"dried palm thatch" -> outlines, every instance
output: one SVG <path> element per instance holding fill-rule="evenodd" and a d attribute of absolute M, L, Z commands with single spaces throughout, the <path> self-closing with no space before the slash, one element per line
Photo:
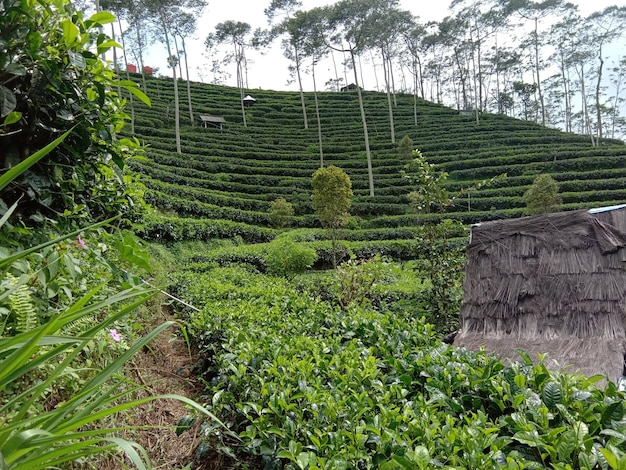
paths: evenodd
<path fill-rule="evenodd" d="M 572 372 L 579 371 L 587 375 L 604 374 L 614 381 L 622 374 L 626 341 L 624 322 L 626 315 L 626 233 L 618 228 L 626 227 L 626 205 L 605 210 L 565 212 L 484 223 L 473 228 L 471 242 L 467 250 L 468 259 L 461 312 L 461 329 L 455 340 L 454 345 L 475 349 L 482 346 L 511 360 L 519 359 L 516 349 L 523 349 L 534 359 L 540 353 L 547 355 L 553 367 L 569 367 Z"/>

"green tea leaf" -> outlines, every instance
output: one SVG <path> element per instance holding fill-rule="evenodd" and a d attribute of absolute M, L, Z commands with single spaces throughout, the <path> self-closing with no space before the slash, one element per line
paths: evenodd
<path fill-rule="evenodd" d="M 71 47 L 76 41 L 79 35 L 79 28 L 69 19 L 67 19 L 62 21 L 61 25 L 63 30 L 63 34 L 64 42 L 67 47 Z"/>
<path fill-rule="evenodd" d="M 175 431 L 177 436 L 179 436 L 190 429 L 196 421 L 196 416 L 187 415 L 182 418 L 181 418 L 177 424 L 176 429 Z"/>
<path fill-rule="evenodd" d="M 533 447 L 539 447 L 545 445 L 545 441 L 541 438 L 536 430 L 531 431 L 521 431 L 516 433 L 512 438 L 523 444 Z"/>
<path fill-rule="evenodd" d="M 576 433 L 572 430 L 568 430 L 562 434 L 557 443 L 556 448 L 560 461 L 569 461 L 571 454 L 577 447 L 578 443 Z"/>
<path fill-rule="evenodd" d="M 87 65 L 86 61 L 83 55 L 77 52 L 71 51 L 72 50 L 68 51 L 68 56 L 70 60 L 71 65 L 77 68 L 81 69 L 85 69 Z"/>
<path fill-rule="evenodd" d="M 115 16 L 111 13 L 106 11 L 101 11 L 94 14 L 90 17 L 88 21 L 89 21 L 103 25 L 104 24 L 112 23 L 116 20 Z"/>
<path fill-rule="evenodd" d="M 548 382 L 543 389 L 542 398 L 544 402 L 548 408 L 553 409 L 557 403 L 561 403 L 562 399 L 562 392 L 560 386 L 555 382 Z"/>
<path fill-rule="evenodd" d="M 134 82 L 126 80 L 123 80 L 118 83 L 129 92 L 131 93 L 143 103 L 148 106 L 151 106 L 151 102 L 149 98 L 143 91 L 139 89 L 137 84 Z"/>
<path fill-rule="evenodd" d="M 0 85 L 0 117 L 4 117 L 8 115 L 13 112 L 17 104 L 16 98 L 12 91 L 4 86 Z"/>
<path fill-rule="evenodd" d="M 420 469 L 425 469 L 429 467 L 430 463 L 430 455 L 429 450 L 424 446 L 420 445 L 415 447 L 415 448 L 411 453 L 407 452 L 407 456 L 409 456 L 413 462 L 417 464 Z"/>
<path fill-rule="evenodd" d="M 21 119 L 22 114 L 23 113 L 15 111 L 11 111 L 5 118 L 4 123 L 5 126 L 13 124 L 17 122 Z"/>
<path fill-rule="evenodd" d="M 621 401 L 617 401 L 608 405 L 605 409 L 602 414 L 601 422 L 604 424 L 608 424 L 614 421 L 620 421 L 624 416 L 624 410 L 623 405 Z"/>

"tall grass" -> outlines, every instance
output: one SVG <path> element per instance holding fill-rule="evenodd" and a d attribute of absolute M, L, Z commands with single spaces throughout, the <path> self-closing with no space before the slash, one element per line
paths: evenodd
<path fill-rule="evenodd" d="M 171 326 L 173 322 L 164 323 L 130 345 L 126 351 L 78 385 L 69 398 L 55 405 L 44 406 L 45 400 L 71 378 L 72 366 L 78 361 L 88 345 L 94 342 L 117 321 L 128 315 L 152 296 L 154 291 L 143 286 L 132 287 L 107 297 L 103 295 L 105 282 L 85 294 L 66 309 L 39 326 L 7 337 L 0 337 L 0 470 L 32 470 L 56 467 L 68 462 L 82 460 L 99 453 L 123 450 L 128 464 L 140 469 L 151 468 L 147 452 L 136 443 L 117 436 L 131 427 L 111 425 L 102 427 L 102 422 L 115 423 L 115 415 L 156 399 L 171 398 L 180 400 L 220 425 L 220 421 L 191 399 L 177 395 L 163 395 L 132 399 L 140 387 L 126 379 L 120 372 L 125 363 L 153 338 Z M 77 235 L 80 231 L 76 231 L 42 244 L 0 257 L 0 282 L 8 277 L 12 266 L 29 256 L 59 242 Z M 31 166 L 46 155 L 67 137 L 69 131 L 0 177 L 0 191 Z M 20 287 L 34 283 L 36 272 L 22 275 L 0 294 L 0 303 L 16 294 Z M 17 206 L 15 202 L 0 219 L 0 230 L 4 227 Z M 64 333 L 69 325 L 86 325 L 70 335 Z M 111 219 L 81 230 L 94 229 L 108 223 Z M 33 376 L 44 378 L 33 381 Z M 105 315 L 101 312 L 115 312 Z"/>

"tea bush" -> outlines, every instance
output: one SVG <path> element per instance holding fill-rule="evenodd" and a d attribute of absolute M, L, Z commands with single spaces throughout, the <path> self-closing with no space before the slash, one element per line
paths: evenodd
<path fill-rule="evenodd" d="M 292 277 L 297 274 L 304 272 L 312 266 L 317 257 L 316 250 L 303 244 L 298 243 L 287 237 L 279 237 L 269 244 L 267 248 L 267 253 L 265 257 L 269 273 L 287 277 Z"/>
<path fill-rule="evenodd" d="M 227 439 L 212 443 L 226 452 L 247 459 L 254 458 L 266 468 L 338 469 L 375 468 L 606 468 L 626 451 L 626 423 L 622 395 L 611 382 L 602 390 L 594 385 L 601 377 L 588 378 L 551 371 L 522 354 L 520 363 L 507 365 L 483 352 L 475 353 L 440 343 L 431 327 L 409 311 L 384 314 L 366 306 L 353 306 L 344 310 L 303 293 L 297 293 L 286 280 L 258 275 L 237 268 L 215 269 L 207 276 L 189 278 L 189 294 L 203 308 L 189 317 L 189 331 L 206 358 L 204 378 L 210 400 L 208 407 L 242 438 L 240 442 Z"/>
<path fill-rule="evenodd" d="M 204 376 L 210 400 L 209 408 L 240 436 L 241 443 L 224 439 L 220 445 L 235 456 L 254 456 L 268 468 L 593 468 L 608 468 L 604 454 L 610 446 L 626 451 L 623 396 L 611 383 L 602 391 L 593 385 L 597 379 L 548 371 L 543 364 L 533 365 L 529 359 L 510 367 L 484 353 L 474 353 L 439 343 L 431 327 L 407 311 L 388 316 L 366 307 L 353 307 L 343 311 L 324 302 L 293 291 L 285 280 L 230 270 L 212 273 L 209 278 L 222 288 L 198 291 L 202 281 L 197 281 L 197 300 L 204 299 L 202 311 L 191 316 L 189 330 L 207 356 L 207 368 Z"/>

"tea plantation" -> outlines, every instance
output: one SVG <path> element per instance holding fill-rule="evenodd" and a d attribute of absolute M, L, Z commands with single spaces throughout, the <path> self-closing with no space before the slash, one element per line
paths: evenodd
<path fill-rule="evenodd" d="M 332 271 L 331 237 L 321 228 L 311 205 L 312 175 L 321 165 L 314 95 L 306 94 L 309 128 L 304 130 L 299 93 L 250 90 L 257 103 L 246 109 L 247 128 L 243 126 L 238 89 L 191 83 L 194 114 L 223 116 L 224 129 L 191 125 L 187 108 L 181 109 L 182 155 L 175 151 L 172 80 L 151 78 L 146 82 L 152 108 L 135 104 L 135 133 L 146 146 L 146 158 L 131 163 L 141 174 L 152 210 L 137 223 L 134 231 L 175 259 L 177 268 L 167 274 L 166 289 L 187 305 L 174 308 L 200 358 L 196 370 L 205 388 L 199 400 L 223 422 L 186 417 L 179 422 L 177 433 L 198 428 L 203 438 L 195 453 L 196 462 L 209 468 L 215 460 L 224 468 L 303 469 L 549 468 L 562 469 L 626 468 L 626 424 L 622 394 L 611 381 L 546 369 L 542 362 L 521 352 L 519 364 L 505 364 L 487 354 L 471 352 L 444 344 L 440 336 L 456 328 L 467 223 L 524 215 L 523 195 L 538 174 L 549 173 L 559 184 L 564 210 L 614 204 L 626 201 L 626 146 L 617 140 L 593 148 L 588 138 L 497 115 L 463 116 L 453 109 L 398 94 L 394 114 L 397 141 L 407 135 L 428 161 L 450 174 L 445 184 L 451 193 L 497 176 L 506 175 L 456 201 L 445 214 L 418 215 L 411 210 L 408 195 L 414 189 L 400 172 L 409 161 L 391 141 L 386 95 L 365 91 L 364 100 L 371 142 L 375 195 L 370 197 L 363 134 L 356 93 L 322 93 L 318 95 L 324 165 L 340 166 L 351 178 L 354 194 L 350 223 L 339 234 L 340 266 Z M 295 208 L 290 228 L 277 229 L 270 224 L 270 205 L 282 197 Z M 303 265 L 292 269 L 274 265 L 277 258 Z M 442 222 L 433 229 L 426 222 Z"/>
<path fill-rule="evenodd" d="M 313 93 L 306 94 L 309 129 L 304 129 L 299 93 L 254 90 L 255 105 L 246 108 L 248 127 L 243 127 L 238 89 L 195 83 L 191 83 L 192 105 L 196 121 L 191 127 L 184 85 L 181 81 L 181 103 L 182 155 L 176 154 L 175 145 L 172 80 L 148 78 L 147 90 L 153 104 L 151 108 L 135 104 L 136 135 L 148 146 L 146 161 L 134 163 L 147 187 L 146 199 L 163 213 L 157 220 L 146 220 L 143 236 L 157 240 L 204 239 L 239 236 L 248 242 L 264 242 L 274 237 L 268 215 L 269 204 L 277 198 L 285 198 L 295 209 L 294 225 L 303 228 L 320 227 L 311 207 L 311 175 L 321 165 Z M 566 133 L 500 115 L 482 114 L 477 123 L 474 115 L 461 115 L 455 110 L 418 99 L 414 114 L 414 96 L 398 94 L 394 114 L 396 140 L 408 136 L 429 162 L 449 173 L 448 186 L 451 191 L 470 186 L 479 181 L 503 174 L 508 176 L 459 200 L 444 216 L 467 223 L 523 215 L 525 205 L 522 196 L 539 173 L 549 173 L 559 184 L 564 210 L 622 203 L 626 198 L 626 148 L 622 141 L 608 141 L 599 147 L 593 147 L 588 137 Z M 322 92 L 318 96 L 324 164 L 341 167 L 351 177 L 354 193 L 351 228 L 361 230 L 383 229 L 388 233 L 359 236 L 363 242 L 382 238 L 395 240 L 404 239 L 416 224 L 416 218 L 409 208 L 407 197 L 412 188 L 400 173 L 406 163 L 391 140 L 386 94 L 365 91 L 364 100 L 372 151 L 375 197 L 369 196 L 364 142 L 356 92 Z M 223 130 L 201 127 L 198 115 L 218 115 L 226 120 Z"/>

